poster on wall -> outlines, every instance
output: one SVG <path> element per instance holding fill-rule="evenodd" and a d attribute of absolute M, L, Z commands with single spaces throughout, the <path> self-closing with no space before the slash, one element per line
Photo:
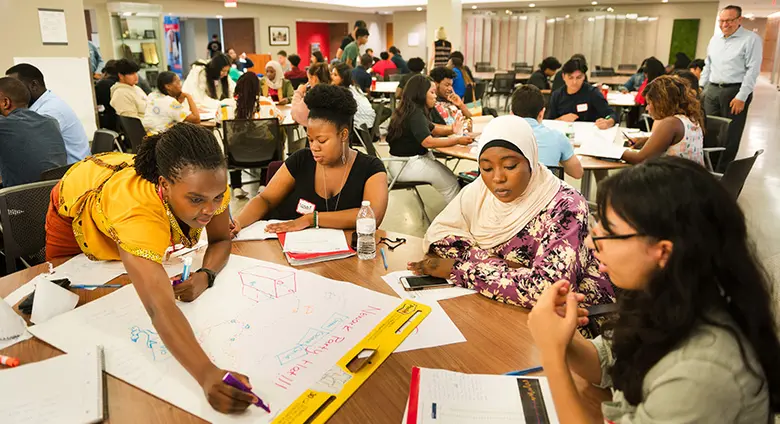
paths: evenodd
<path fill-rule="evenodd" d="M 290 45 L 290 30 L 288 26 L 269 26 L 269 35 L 270 45 L 275 46 L 285 46 Z"/>
<path fill-rule="evenodd" d="M 165 35 L 164 39 L 166 52 L 168 60 L 168 65 L 171 71 L 177 73 L 181 79 L 183 76 L 183 70 L 181 53 L 180 32 L 180 21 L 178 17 L 168 16 L 164 16 L 164 27 Z"/>
<path fill-rule="evenodd" d="M 61 9 L 48 9 L 38 8 L 39 22 L 42 41 L 43 45 L 67 45 L 68 43 L 65 11 Z"/>

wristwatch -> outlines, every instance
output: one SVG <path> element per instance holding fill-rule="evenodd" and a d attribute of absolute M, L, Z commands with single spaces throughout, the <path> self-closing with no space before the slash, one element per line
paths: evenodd
<path fill-rule="evenodd" d="M 216 278 L 216 273 L 213 271 L 209 269 L 205 268 L 201 268 L 196 271 L 197 272 L 202 272 L 206 273 L 208 281 L 208 288 L 212 288 L 215 280 Z"/>

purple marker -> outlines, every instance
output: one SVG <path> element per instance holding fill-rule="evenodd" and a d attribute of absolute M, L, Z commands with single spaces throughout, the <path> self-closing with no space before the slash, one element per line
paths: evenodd
<path fill-rule="evenodd" d="M 254 404 L 262 408 L 267 412 L 271 413 L 270 409 L 263 401 L 260 397 L 255 394 L 246 386 L 238 379 L 233 376 L 230 372 L 227 372 L 221 381 L 233 387 L 242 391 L 247 392 L 255 396 L 259 400 Z"/>

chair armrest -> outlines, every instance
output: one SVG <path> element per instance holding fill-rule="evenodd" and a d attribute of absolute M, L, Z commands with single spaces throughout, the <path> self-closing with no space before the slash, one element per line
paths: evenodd
<path fill-rule="evenodd" d="M 703 148 L 704 153 L 705 152 L 715 152 L 724 151 L 726 150 L 725 147 L 707 147 Z"/>
<path fill-rule="evenodd" d="M 720 180 L 723 176 L 723 174 L 722 173 L 712 172 L 711 173 L 716 179 Z"/>

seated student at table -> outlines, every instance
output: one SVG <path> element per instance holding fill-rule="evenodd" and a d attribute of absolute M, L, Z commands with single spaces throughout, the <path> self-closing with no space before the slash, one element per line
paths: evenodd
<path fill-rule="evenodd" d="M 551 90 L 555 91 L 565 86 L 563 75 L 562 71 L 558 71 L 554 76 L 552 81 Z M 587 62 L 585 56 L 581 54 L 575 54 L 571 56 L 570 60 L 579 60 L 584 67 L 587 68 Z M 588 84 L 587 76 L 586 74 L 585 83 Z"/>
<path fill-rule="evenodd" d="M 265 231 L 272 232 L 298 231 L 311 227 L 322 227 L 344 229 L 354 229 L 358 212 L 364 199 L 370 201 L 379 227 L 384 217 L 388 201 L 387 176 L 382 162 L 378 159 L 349 148 L 350 127 L 357 105 L 351 93 L 343 87 L 321 84 L 311 89 L 304 98 L 310 112 L 306 127 L 311 149 L 299 150 L 291 155 L 273 177 L 265 190 L 250 201 L 234 221 L 233 235 L 237 234 L 241 229 L 261 219 L 276 219 L 288 221 L 267 226 Z"/>
<path fill-rule="evenodd" d="M 604 423 L 769 423 L 780 408 L 780 350 L 770 281 L 753 252 L 753 243 L 749 240 L 743 211 L 717 180 L 704 169 L 681 158 L 665 157 L 614 174 L 598 186 L 598 223 L 592 227 L 587 244 L 594 248 L 601 267 L 621 291 L 613 331 L 588 341 L 574 330 L 588 321 L 585 311 L 576 307 L 583 297 L 572 292 L 570 283 L 562 280 L 546 289 L 528 317 L 528 326 L 541 355 L 541 362 L 548 380 L 560 423 L 590 422 L 571 374 L 576 373 L 588 383 L 612 389 L 612 400 L 601 403 Z"/>
<path fill-rule="evenodd" d="M 557 70 L 561 68 L 561 64 L 557 58 L 551 56 L 544 59 L 540 64 L 538 69 L 532 73 L 526 85 L 531 85 L 535 86 L 541 90 L 551 90 L 551 85 L 548 78 L 555 76 Z"/>
<path fill-rule="evenodd" d="M 372 82 L 371 74 L 368 71 L 373 64 L 373 60 L 371 56 L 367 54 L 365 54 L 360 57 L 360 63 L 351 71 L 352 75 L 352 79 L 354 83 L 363 93 L 369 93 Z"/>
<path fill-rule="evenodd" d="M 654 121 L 652 133 L 650 137 L 631 139 L 632 146 L 640 151 L 626 150 L 621 158 L 628 163 L 637 164 L 649 159 L 663 155 L 676 156 L 690 160 L 704 166 L 703 140 L 704 138 L 702 128 L 704 122 L 701 112 L 701 105 L 695 93 L 690 87 L 687 82 L 678 77 L 665 75 L 658 78 L 648 85 L 644 93 L 647 100 L 647 111 Z"/>
<path fill-rule="evenodd" d="M 291 104 L 291 116 L 295 122 L 306 127 L 309 119 L 309 110 L 304 100 L 305 96 L 310 89 L 320 84 L 330 84 L 330 73 L 327 63 L 317 63 L 310 66 L 307 71 L 308 77 L 308 84 L 302 84 L 295 90 Z"/>
<path fill-rule="evenodd" d="M 200 117 L 198 109 L 191 95 L 182 91 L 182 83 L 177 73 L 166 71 L 159 74 L 157 81 L 157 90 L 149 95 L 147 99 L 147 108 L 142 121 L 147 133 L 158 133 L 165 130 L 175 124 L 184 121 L 196 124 L 200 123 Z"/>
<path fill-rule="evenodd" d="M 405 74 L 410 72 L 408 65 L 401 55 L 401 51 L 397 47 L 393 45 L 388 48 L 388 51 L 390 59 L 395 65 L 398 70 L 400 74 Z"/>
<path fill-rule="evenodd" d="M 370 130 L 373 127 L 376 113 L 366 95 L 358 88 L 353 84 L 352 77 L 352 69 L 346 63 L 340 63 L 333 66 L 331 73 L 331 84 L 337 86 L 346 88 L 352 95 L 357 104 L 357 111 L 354 116 L 353 122 L 354 128 L 359 128 L 363 125 Z"/>
<path fill-rule="evenodd" d="M 577 292 L 585 295 L 581 303 L 588 305 L 615 302 L 612 287 L 607 276 L 599 271 L 599 265 L 585 242 L 588 231 L 587 219 L 588 207 L 586 200 L 579 192 L 556 177 L 537 160 L 537 148 L 531 127 L 522 117 L 507 115 L 493 119 L 485 128 L 478 143 L 480 177 L 464 188 L 459 196 L 449 203 L 428 228 L 424 240 L 425 259 L 410 263 L 408 268 L 418 275 L 429 275 L 449 279 L 457 285 L 476 290 L 486 296 L 502 302 L 527 308 L 533 307 L 544 289 L 562 278 L 571 281 Z"/>
<path fill-rule="evenodd" d="M 94 89 L 95 93 L 95 98 L 98 109 L 99 127 L 115 131 L 118 129 L 117 122 L 117 115 L 115 110 L 110 104 L 110 90 L 112 86 L 118 82 L 118 75 L 116 69 L 116 60 L 113 59 L 106 62 L 103 71 L 103 77 L 95 83 Z"/>
<path fill-rule="evenodd" d="M 309 66 L 311 67 L 313 65 L 317 63 L 325 63 L 325 60 L 323 55 L 321 51 L 313 51 L 310 57 L 310 62 Z"/>
<path fill-rule="evenodd" d="M 690 71 L 699 79 L 701 78 L 701 74 L 705 66 L 705 61 L 702 59 L 695 59 L 689 64 L 688 69 Z"/>
<path fill-rule="evenodd" d="M 255 396 L 228 387 L 222 380 L 226 372 L 212 363 L 199 344 L 190 325 L 174 300 L 191 302 L 213 285 L 216 275 L 226 264 L 231 248 L 228 208 L 230 198 L 226 178 L 226 162 L 219 144 L 209 129 L 188 123 L 180 123 L 163 132 L 146 138 L 137 155 L 110 153 L 90 157 L 74 165 L 61 181 L 52 189 L 46 220 L 46 260 L 85 253 L 92 260 L 122 260 L 137 293 L 162 341 L 175 358 L 199 384 L 212 407 L 223 413 L 240 413 L 250 406 Z M 180 245 L 191 247 L 198 243 L 203 228 L 207 228 L 208 244 L 202 266 L 185 281 L 173 287 L 162 264 L 168 249 Z M 248 383 L 246 376 L 233 374 Z"/>
<path fill-rule="evenodd" d="M 48 116 L 57 120 L 67 154 L 67 164 L 74 163 L 90 155 L 89 142 L 84 127 L 73 109 L 61 98 L 46 87 L 43 74 L 38 68 L 30 64 L 22 63 L 9 68 L 6 72 L 7 76 L 20 80 L 30 90 L 29 110 L 44 116 Z"/>
<path fill-rule="evenodd" d="M 138 72 L 140 68 L 135 62 L 125 59 L 121 59 L 117 61 L 116 66 L 119 81 L 111 87 L 111 105 L 115 110 L 118 116 L 128 117 L 143 120 L 146 110 L 147 96 L 143 90 L 137 85 L 139 80 Z"/>
<path fill-rule="evenodd" d="M 523 118 L 532 128 L 538 149 L 538 161 L 548 167 L 562 167 L 564 172 L 575 179 L 582 178 L 584 171 L 578 158 L 574 153 L 573 145 L 564 134 L 557 130 L 545 127 L 542 122 L 545 110 L 544 103 L 544 98 L 541 92 L 535 85 L 525 85 L 520 87 L 512 94 L 511 107 L 512 114 Z"/>
<path fill-rule="evenodd" d="M 237 82 L 235 92 L 236 108 L 234 118 L 239 120 L 276 118 L 281 122 L 284 118 L 283 114 L 276 106 L 271 98 L 260 95 L 260 81 L 254 73 L 249 72 L 242 75 Z M 238 169 L 229 171 L 230 177 L 230 184 L 233 196 L 242 199 L 247 197 L 249 193 L 244 190 L 241 179 L 243 169 Z M 241 137 L 234 133 L 232 143 L 248 144 L 253 143 L 252 133 L 250 132 Z"/>
<path fill-rule="evenodd" d="M 644 78 L 638 89 L 635 98 L 635 103 L 638 105 L 646 105 L 646 101 L 643 95 L 646 86 L 657 78 L 665 74 L 665 69 L 662 63 L 654 57 L 650 57 L 645 59 L 643 68 L 644 72 Z"/>
<path fill-rule="evenodd" d="M 421 74 L 424 70 L 425 66 L 425 63 L 423 59 L 418 57 L 413 57 L 408 62 L 408 67 L 410 72 L 403 75 L 400 80 L 395 94 L 396 98 L 401 98 L 404 87 L 413 76 Z"/>
<path fill-rule="evenodd" d="M 460 96 L 453 91 L 453 82 L 456 77 L 454 70 L 444 67 L 438 67 L 431 70 L 430 75 L 436 87 L 436 102 L 431 114 L 431 119 L 434 124 L 452 126 L 457 119 L 470 119 L 472 115 Z M 471 129 L 471 124 L 469 120 L 465 126 L 467 131 Z M 443 135 L 449 135 L 454 133 L 451 131 L 440 134 Z"/>
<path fill-rule="evenodd" d="M 66 165 L 66 150 L 58 124 L 54 118 L 38 114 L 28 108 L 30 92 L 21 81 L 8 77 L 0 78 L 0 174 L 3 188 L 40 181 L 41 172 Z"/>
<path fill-rule="evenodd" d="M 548 106 L 546 118 L 570 122 L 579 121 L 594 122 L 599 129 L 606 129 L 612 127 L 618 122 L 618 117 L 613 109 L 609 105 L 600 90 L 586 82 L 587 67 L 578 60 L 574 59 L 567 62 L 563 65 L 562 70 L 565 86 L 553 92 Z"/>
<path fill-rule="evenodd" d="M 291 83 L 288 79 L 284 78 L 282 68 L 280 63 L 275 61 L 269 61 L 266 65 L 266 72 L 261 82 L 261 88 L 262 96 L 270 98 L 279 105 L 285 105 L 290 103 L 294 94 L 294 90 Z"/>
<path fill-rule="evenodd" d="M 389 54 L 386 52 L 381 52 L 380 54 L 381 60 L 374 64 L 372 71 L 378 75 L 383 78 L 385 77 L 385 71 L 388 69 L 397 69 L 396 65 L 389 58 Z"/>
<path fill-rule="evenodd" d="M 474 81 L 465 71 L 462 60 L 458 57 L 451 57 L 448 62 L 447 67 L 455 73 L 455 77 L 452 81 L 452 91 L 462 99 L 466 98 L 467 90 L 474 90 Z M 471 97 L 473 102 L 473 91 Z"/>
<path fill-rule="evenodd" d="M 458 58 L 461 62 L 461 63 L 465 64 L 465 59 L 463 53 L 459 51 L 454 51 L 450 53 L 449 59 Z M 468 66 L 464 65 L 460 68 L 464 71 L 465 71 L 464 75 L 466 75 L 466 73 L 471 80 L 472 81 L 476 80 L 475 79 L 472 72 Z"/>
<path fill-rule="evenodd" d="M 288 59 L 291 65 L 291 69 L 284 73 L 284 78 L 288 80 L 292 80 L 294 79 L 299 80 L 303 80 L 307 79 L 306 71 L 300 69 L 299 66 L 301 61 L 301 57 L 296 54 L 291 54 Z"/>
<path fill-rule="evenodd" d="M 390 154 L 397 158 L 408 158 L 408 161 L 393 161 L 389 163 L 389 171 L 398 177 L 396 181 L 418 181 L 429 182 L 444 198 L 446 203 L 452 202 L 460 190 L 459 183 L 453 172 L 442 163 L 436 160 L 434 155 L 427 149 L 471 144 L 472 140 L 470 136 L 462 136 L 462 121 L 456 120 L 453 130 L 456 135 L 445 137 L 436 137 L 432 133 L 436 126 L 429 119 L 430 114 L 436 103 L 436 84 L 424 75 L 415 75 L 409 81 L 404 90 L 401 104 L 394 111 L 390 122 L 386 139 L 390 147 Z"/>
<path fill-rule="evenodd" d="M 221 54 L 217 54 L 207 62 L 197 61 L 193 64 L 183 84 L 183 91 L 191 94 L 199 108 L 210 112 L 214 112 L 220 108 L 221 101 L 227 99 L 232 99 L 236 83 L 228 77 L 228 73 L 231 68 L 231 62 L 227 55 Z"/>
<path fill-rule="evenodd" d="M 254 63 L 251 59 L 247 57 L 246 53 L 244 52 L 239 56 L 233 48 L 229 48 L 227 52 L 228 57 L 232 60 L 232 65 L 234 65 L 238 71 L 243 74 L 247 70 L 254 67 Z"/>
<path fill-rule="evenodd" d="M 641 64 L 636 73 L 632 75 L 626 83 L 619 87 L 619 91 L 625 93 L 637 91 L 644 81 L 645 79 L 644 69 L 647 59 L 645 59 Z"/>

